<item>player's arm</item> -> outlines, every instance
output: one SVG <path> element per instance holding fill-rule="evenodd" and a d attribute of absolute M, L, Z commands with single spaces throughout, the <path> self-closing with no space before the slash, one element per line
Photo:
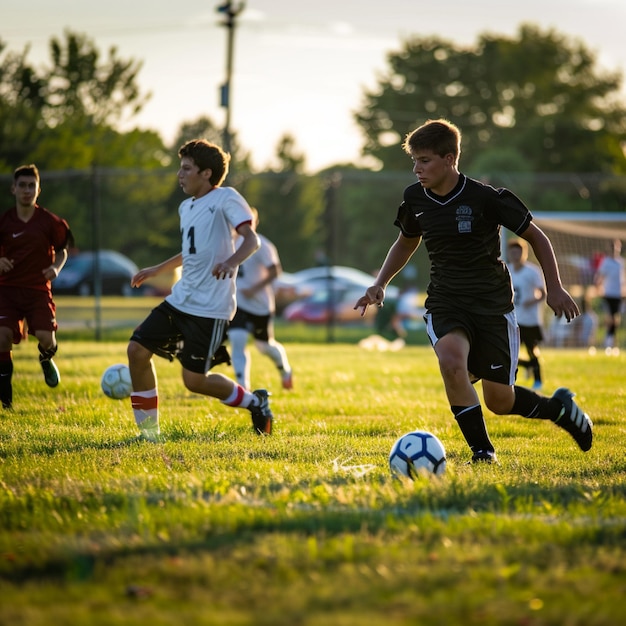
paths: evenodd
<path fill-rule="evenodd" d="M 282 273 L 282 269 L 280 265 L 273 264 L 265 267 L 266 271 L 265 277 L 254 285 L 246 289 L 242 289 L 241 292 L 245 297 L 252 297 L 256 293 L 260 291 L 272 283 Z"/>
<path fill-rule="evenodd" d="M 421 236 L 409 238 L 400 233 L 395 241 L 390 248 L 382 266 L 373 285 L 367 289 L 366 293 L 357 302 L 354 307 L 355 310 L 361 308 L 361 315 L 364 315 L 369 305 L 375 304 L 379 306 L 383 305 L 386 287 L 391 281 L 405 266 L 421 242 Z"/>
<path fill-rule="evenodd" d="M 546 284 L 546 301 L 558 317 L 565 316 L 568 322 L 580 314 L 579 308 L 571 296 L 563 287 L 555 254 L 551 242 L 542 230 L 532 221 L 528 227 L 520 236 L 530 244 L 543 271 Z"/>
<path fill-rule="evenodd" d="M 182 265 L 182 253 L 179 253 L 159 264 L 145 268 L 143 268 L 132 277 L 131 282 L 131 287 L 139 287 L 148 279 L 164 272 L 170 271 L 174 270 Z"/>
<path fill-rule="evenodd" d="M 230 257 L 224 261 L 217 263 L 212 270 L 212 275 L 219 279 L 224 279 L 233 277 L 238 266 L 260 248 L 260 240 L 257 234 L 249 222 L 245 222 L 237 227 L 237 232 L 242 238 L 242 243 Z"/>
<path fill-rule="evenodd" d="M 66 247 L 64 247 L 59 249 L 55 249 L 55 261 L 48 267 L 43 270 L 44 277 L 48 280 L 54 280 L 58 275 L 65 264 L 67 260 L 68 256 L 68 252 Z"/>

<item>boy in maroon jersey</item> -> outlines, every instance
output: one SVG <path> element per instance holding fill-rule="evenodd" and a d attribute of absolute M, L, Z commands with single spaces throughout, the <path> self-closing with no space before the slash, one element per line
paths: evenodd
<path fill-rule="evenodd" d="M 52 297 L 51 282 L 59 273 L 67 258 L 67 248 L 72 242 L 72 235 L 67 222 L 36 203 L 41 190 L 39 171 L 34 164 L 19 166 L 14 172 L 12 192 L 16 199 L 16 205 L 0 216 L 0 399 L 3 408 L 12 408 L 12 375 L 13 371 L 12 344 L 18 344 L 25 335 L 25 321 L 29 333 L 37 338 L 41 364 L 46 384 L 51 387 L 56 387 L 60 380 L 58 369 L 52 359 L 57 350 L 56 333 L 56 306 Z"/>

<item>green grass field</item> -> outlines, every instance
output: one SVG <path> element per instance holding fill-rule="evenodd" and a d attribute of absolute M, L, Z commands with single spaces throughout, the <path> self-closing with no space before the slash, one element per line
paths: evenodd
<path fill-rule="evenodd" d="M 434 355 L 428 346 L 410 346 L 397 353 L 366 353 L 353 344 L 288 343 L 296 375 L 294 391 L 284 392 L 270 363 L 253 351 L 253 383 L 271 389 L 276 433 L 267 439 L 252 434 L 249 414 L 191 394 L 182 388 L 179 365 L 158 360 L 162 430 L 167 441 L 159 444 L 138 443 L 129 401 L 109 400 L 99 391 L 99 376 L 106 366 L 125 359 L 126 342 L 69 341 L 60 334 L 59 366 L 63 383 L 52 391 L 44 385 L 33 340 L 15 348 L 14 411 L 0 413 L 0 625 L 271 625 L 276 626 L 463 625 L 612 625 L 624 623 L 626 582 L 625 393 L 626 357 L 589 356 L 583 351 L 544 350 L 546 394 L 563 385 L 571 387 L 596 424 L 592 451 L 582 454 L 568 434 L 550 423 L 487 414 L 488 425 L 500 459 L 500 466 L 466 466 L 469 454 L 447 406 Z M 398 435 L 417 428 L 433 431 L 444 442 L 448 453 L 447 473 L 440 479 L 393 480 L 387 468 L 387 453 Z"/>

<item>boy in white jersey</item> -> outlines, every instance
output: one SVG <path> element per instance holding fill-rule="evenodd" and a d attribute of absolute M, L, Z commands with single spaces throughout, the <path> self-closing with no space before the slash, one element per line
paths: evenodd
<path fill-rule="evenodd" d="M 542 323 L 542 304 L 546 298 L 545 283 L 542 274 L 538 266 L 528 261 L 528 247 L 524 239 L 510 239 L 507 245 L 507 254 L 508 267 L 513 287 L 515 312 L 520 334 L 520 340 L 524 345 L 528 354 L 528 360 L 518 359 L 518 366 L 526 368 L 532 372 L 534 378 L 533 389 L 541 389 L 542 385 L 539 344 L 543 340 Z"/>
<path fill-rule="evenodd" d="M 142 269 L 133 277 L 131 284 L 136 288 L 146 280 L 163 272 L 169 272 L 183 264 L 181 277 L 170 293 L 135 330 L 130 340 L 127 351 L 133 386 L 131 401 L 135 419 L 142 437 L 150 441 L 158 441 L 160 433 L 156 374 L 152 358 L 154 354 L 170 360 L 177 358 L 183 366 L 183 382 L 190 391 L 216 398 L 228 406 L 246 408 L 250 411 L 255 432 L 269 435 L 272 431 L 273 416 L 269 407 L 268 392 L 263 389 L 250 392 L 224 375 L 209 372 L 214 365 L 230 361 L 224 342 L 229 322 L 236 309 L 235 281 L 239 265 L 259 248 L 259 239 L 252 226 L 252 212 L 244 198 L 233 188 L 220 186 L 227 174 L 230 157 L 221 148 L 202 139 L 188 141 L 179 151 L 180 167 L 178 174 L 179 185 L 190 197 L 179 206 L 182 252 L 157 265 Z M 241 245 L 235 250 L 235 231 L 242 239 Z"/>
<path fill-rule="evenodd" d="M 293 389 L 292 371 L 284 346 L 274 338 L 275 299 L 273 282 L 282 271 L 280 260 L 275 245 L 261 234 L 257 233 L 261 244 L 259 249 L 240 266 L 237 278 L 237 311 L 230 325 L 228 334 L 231 346 L 233 366 L 238 383 L 246 389 L 250 389 L 250 355 L 247 346 L 248 338 L 252 336 L 257 349 L 271 360 L 279 371 L 284 389 Z M 258 212 L 253 206 L 252 210 L 254 217 L 253 225 L 256 231 L 259 223 Z M 243 238 L 239 238 L 236 245 L 243 244 Z"/>
<path fill-rule="evenodd" d="M 594 279 L 596 286 L 602 290 L 606 313 L 605 319 L 606 331 L 604 346 L 607 354 L 619 354 L 619 349 L 616 342 L 616 334 L 621 322 L 621 310 L 623 297 L 626 290 L 626 277 L 625 262 L 621 255 L 622 244 L 620 240 L 616 239 L 610 244 L 610 254 L 604 257 L 601 261 Z"/>

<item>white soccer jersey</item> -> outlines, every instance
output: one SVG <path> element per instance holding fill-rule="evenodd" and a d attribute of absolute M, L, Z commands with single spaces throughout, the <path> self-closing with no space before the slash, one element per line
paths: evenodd
<path fill-rule="evenodd" d="M 236 309 L 235 288 L 235 278 L 217 279 L 211 273 L 216 263 L 225 261 L 235 252 L 236 228 L 246 222 L 251 223 L 253 219 L 252 211 L 243 197 L 232 187 L 218 187 L 200 198 L 189 198 L 181 203 L 179 210 L 182 245 L 182 272 L 180 280 L 173 286 L 171 294 L 165 298 L 172 306 L 185 313 L 207 318 L 231 320 Z"/>
<path fill-rule="evenodd" d="M 542 273 L 538 266 L 531 263 L 525 263 L 517 272 L 512 265 L 508 266 L 512 281 L 514 297 L 515 312 L 519 326 L 540 326 L 542 323 L 541 314 L 543 301 L 525 305 L 523 303 L 532 299 L 534 293 L 538 290 L 543 290 L 545 293 L 545 285 Z"/>
<path fill-rule="evenodd" d="M 626 283 L 624 259 L 607 256 L 602 259 L 598 269 L 598 275 L 603 279 L 603 292 L 606 297 L 613 298 L 621 298 L 623 295 L 623 287 Z"/>
<path fill-rule="evenodd" d="M 280 263 L 276 248 L 272 242 L 262 235 L 257 233 L 261 242 L 260 248 L 240 266 L 237 281 L 237 298 L 238 306 L 243 310 L 254 315 L 264 315 L 273 314 L 275 310 L 275 299 L 273 286 L 270 282 L 264 288 L 259 290 L 251 297 L 246 297 L 242 291 L 255 285 L 266 279 L 269 274 L 269 268 L 276 266 Z M 238 238 L 237 246 L 241 245 L 242 239 Z"/>

